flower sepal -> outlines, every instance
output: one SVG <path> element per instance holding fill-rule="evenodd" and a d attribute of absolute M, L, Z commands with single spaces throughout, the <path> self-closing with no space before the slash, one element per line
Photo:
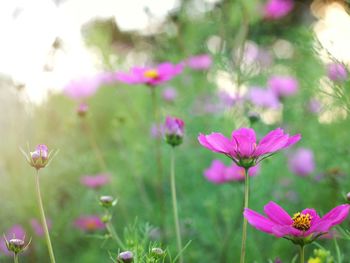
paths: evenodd
<path fill-rule="evenodd" d="M 257 165 L 256 159 L 252 158 L 241 158 L 238 163 L 238 165 L 246 169 L 248 169 L 252 167 Z"/>
<path fill-rule="evenodd" d="M 183 140 L 183 137 L 175 134 L 168 134 L 164 137 L 166 137 L 166 142 L 170 145 L 174 147 L 179 145 L 182 144 Z"/>
<path fill-rule="evenodd" d="M 27 244 L 26 245 L 24 239 L 13 238 L 9 240 L 8 241 L 4 235 L 4 240 L 8 251 L 12 252 L 16 255 L 22 252 L 27 249 L 27 248 L 31 242 L 31 238 Z"/>

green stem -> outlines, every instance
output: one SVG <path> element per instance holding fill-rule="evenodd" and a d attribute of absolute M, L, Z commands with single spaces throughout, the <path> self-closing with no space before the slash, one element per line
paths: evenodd
<path fill-rule="evenodd" d="M 48 229 L 43 205 L 42 200 L 40 189 L 39 178 L 39 172 L 37 169 L 36 176 L 36 189 L 39 207 L 42 225 L 44 229 L 45 236 L 49 254 L 51 263 L 55 263 L 55 259 L 53 250 L 50 238 Z"/>
<path fill-rule="evenodd" d="M 176 193 L 175 174 L 175 156 L 174 147 L 172 147 L 171 154 L 170 174 L 171 180 L 171 190 L 172 198 L 173 210 L 175 226 L 176 235 L 177 243 L 177 247 L 179 255 L 179 263 L 183 263 L 182 248 L 182 244 L 181 237 L 179 220 L 178 213 L 177 200 Z"/>
<path fill-rule="evenodd" d="M 19 263 L 18 256 L 18 254 L 14 253 L 14 263 Z"/>
<path fill-rule="evenodd" d="M 125 246 L 123 242 L 122 242 L 114 228 L 114 226 L 110 223 L 112 222 L 108 222 L 107 224 L 106 222 L 106 227 L 108 231 L 111 236 L 117 243 L 120 248 L 124 250 L 125 248 Z"/>
<path fill-rule="evenodd" d="M 304 245 L 300 245 L 300 263 L 304 263 L 304 259 L 305 255 L 304 256 L 305 252 L 305 248 L 304 250 L 305 246 Z"/>
<path fill-rule="evenodd" d="M 242 239 L 241 250 L 241 254 L 240 263 L 244 263 L 245 261 L 246 248 L 247 230 L 247 220 L 245 217 L 243 221 Z M 249 176 L 248 174 L 249 168 L 245 168 L 245 182 L 244 201 L 244 209 L 248 208 L 249 206 Z"/>

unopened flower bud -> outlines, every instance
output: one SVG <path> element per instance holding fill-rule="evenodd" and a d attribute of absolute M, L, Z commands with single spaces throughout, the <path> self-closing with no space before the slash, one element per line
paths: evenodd
<path fill-rule="evenodd" d="M 39 145 L 37 145 L 34 152 L 30 152 L 30 156 L 29 161 L 30 165 L 38 170 L 41 168 L 44 168 L 48 163 L 50 158 L 48 157 L 50 156 L 47 145 L 41 144 Z"/>
<path fill-rule="evenodd" d="M 347 201 L 350 202 L 350 192 L 348 192 L 346 196 Z"/>
<path fill-rule="evenodd" d="M 76 111 L 77 111 L 77 113 L 80 117 L 84 117 L 87 114 L 89 107 L 87 104 L 83 103 L 79 104 L 79 105 Z"/>
<path fill-rule="evenodd" d="M 332 63 L 327 66 L 327 74 L 329 78 L 330 79 L 335 82 L 342 82 L 348 79 L 348 73 L 346 68 L 343 64 L 337 63 Z"/>
<path fill-rule="evenodd" d="M 101 196 L 100 199 L 100 205 L 106 208 L 109 208 L 115 205 L 115 201 L 113 197 L 111 196 Z"/>
<path fill-rule="evenodd" d="M 253 124 L 259 121 L 260 119 L 260 117 L 258 113 L 256 112 L 249 112 L 248 114 L 248 118 L 251 124 Z"/>
<path fill-rule="evenodd" d="M 151 252 L 154 257 L 156 258 L 160 258 L 164 256 L 165 254 L 164 250 L 160 248 L 156 247 L 157 248 L 152 248 Z"/>
<path fill-rule="evenodd" d="M 177 146 L 181 144 L 183 140 L 184 132 L 184 121 L 178 118 L 168 116 L 166 119 L 165 124 L 165 134 L 166 142 L 171 145 L 173 146 Z"/>
<path fill-rule="evenodd" d="M 133 262 L 133 257 L 134 259 L 133 253 L 130 251 L 124 251 L 119 254 L 117 258 L 117 262 L 122 263 L 128 263 Z"/>
<path fill-rule="evenodd" d="M 25 247 L 25 243 L 24 240 L 14 238 L 7 241 L 5 240 L 7 248 L 9 251 L 14 253 L 17 254 L 21 252 L 22 252 Z"/>
<path fill-rule="evenodd" d="M 101 221 L 105 224 L 111 221 L 112 217 L 110 214 L 106 214 L 101 217 Z"/>

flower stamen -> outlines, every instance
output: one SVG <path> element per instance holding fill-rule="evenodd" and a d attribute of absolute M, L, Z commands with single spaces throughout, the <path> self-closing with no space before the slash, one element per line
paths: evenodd
<path fill-rule="evenodd" d="M 159 75 L 158 71 L 154 69 L 149 69 L 151 70 L 148 70 L 144 72 L 144 76 L 151 79 L 155 79 L 159 77 Z"/>
<path fill-rule="evenodd" d="M 310 214 L 306 213 L 307 214 L 302 214 L 299 212 L 297 213 L 295 213 L 292 218 L 293 222 L 293 224 L 292 226 L 297 229 L 302 231 L 306 231 L 310 229 L 312 217 Z"/>

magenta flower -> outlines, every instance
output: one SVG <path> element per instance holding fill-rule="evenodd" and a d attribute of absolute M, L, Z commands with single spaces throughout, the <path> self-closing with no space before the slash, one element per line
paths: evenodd
<path fill-rule="evenodd" d="M 17 239 L 24 240 L 26 235 L 25 232 L 24 228 L 20 225 L 13 225 L 7 232 L 5 236 L 7 240 L 10 240 L 15 238 Z M 10 256 L 13 254 L 9 251 L 8 251 L 4 237 L 1 237 L 0 240 L 0 252 L 8 256 Z"/>
<path fill-rule="evenodd" d="M 167 116 L 166 119 L 164 127 L 164 131 L 167 143 L 173 146 L 176 146 L 182 143 L 183 138 L 184 134 L 184 126 L 185 124 L 183 120 L 175 117 Z"/>
<path fill-rule="evenodd" d="M 344 65 L 339 63 L 332 63 L 327 65 L 327 74 L 329 78 L 330 79 L 335 82 L 342 82 L 348 79 L 348 72 Z"/>
<path fill-rule="evenodd" d="M 75 100 L 81 100 L 85 99 L 94 95 L 98 89 L 100 84 L 100 79 L 95 77 L 86 77 L 79 79 L 73 80 L 69 83 L 68 83 L 64 89 L 64 94 L 69 97 Z"/>
<path fill-rule="evenodd" d="M 204 175 L 207 179 L 207 180 L 216 184 L 227 183 L 225 182 L 236 181 L 244 181 L 245 179 L 245 172 L 243 167 L 237 166 L 234 162 L 231 166 L 227 166 L 219 160 L 213 160 L 213 161 L 210 167 L 204 171 Z M 249 170 L 248 174 L 249 176 L 253 176 L 257 175 L 259 169 L 258 164 L 257 166 L 251 167 Z"/>
<path fill-rule="evenodd" d="M 298 92 L 299 86 L 298 82 L 295 78 L 288 76 L 272 76 L 268 81 L 268 87 L 279 97 L 286 97 L 294 95 Z"/>
<path fill-rule="evenodd" d="M 105 224 L 104 224 L 99 216 L 95 215 L 88 215 L 86 216 L 82 216 L 76 219 L 74 223 L 74 226 L 79 229 L 85 231 L 90 232 L 98 230 L 103 229 L 105 228 Z"/>
<path fill-rule="evenodd" d="M 292 0 L 268 0 L 264 6 L 263 8 L 264 10 L 264 17 L 267 19 L 276 20 L 281 18 L 287 15 L 293 10 L 294 6 L 294 1 Z"/>
<path fill-rule="evenodd" d="M 247 97 L 254 105 L 258 107 L 276 109 L 280 108 L 281 105 L 277 95 L 272 91 L 268 89 L 258 88 L 259 87 L 254 87 L 249 90 Z"/>
<path fill-rule="evenodd" d="M 81 179 L 81 183 L 86 186 L 93 189 L 97 189 L 105 185 L 110 182 L 110 178 L 109 174 L 98 174 L 94 176 L 87 175 L 82 177 Z"/>
<path fill-rule="evenodd" d="M 210 55 L 206 54 L 200 54 L 202 55 L 193 56 L 187 59 L 186 63 L 188 67 L 189 67 L 195 70 L 205 70 L 209 69 L 212 64 L 212 59 Z"/>
<path fill-rule="evenodd" d="M 244 216 L 252 226 L 261 231 L 278 237 L 283 237 L 291 240 L 297 244 L 304 245 L 310 243 L 322 235 L 327 234 L 332 227 L 341 223 L 345 220 L 349 213 L 350 205 L 344 204 L 336 207 L 321 218 L 314 209 L 307 208 L 301 212 L 295 213 L 292 217 L 282 208 L 274 202 L 270 202 L 264 207 L 264 211 L 267 217 L 264 216 L 248 208 L 245 209 Z"/>
<path fill-rule="evenodd" d="M 44 236 L 44 230 L 40 221 L 36 219 L 31 219 L 30 222 L 31 225 L 33 230 L 34 230 L 34 233 L 38 236 Z M 50 219 L 46 219 L 47 221 L 47 226 L 50 231 L 51 225 L 51 221 Z"/>
<path fill-rule="evenodd" d="M 121 72 L 117 73 L 116 78 L 120 81 L 127 84 L 145 84 L 151 86 L 156 86 L 164 83 L 170 80 L 177 75 L 181 73 L 183 69 L 183 63 L 177 64 L 173 64 L 169 62 L 164 63 L 160 64 L 156 67 L 152 68 L 152 67 L 133 67 L 129 73 L 123 73 Z"/>
<path fill-rule="evenodd" d="M 296 152 L 289 157 L 289 162 L 288 160 L 290 170 L 297 175 L 302 176 L 306 176 L 310 174 L 315 170 L 315 166 L 314 155 L 312 151 L 312 150 L 304 148 L 299 148 Z"/>
<path fill-rule="evenodd" d="M 163 90 L 162 95 L 163 99 L 168 102 L 173 102 L 177 97 L 177 93 L 176 89 L 175 89 L 171 87 L 168 87 Z"/>
<path fill-rule="evenodd" d="M 213 133 L 208 135 L 200 134 L 198 137 L 200 144 L 212 151 L 224 154 L 229 157 L 239 166 L 247 168 L 254 166 L 263 159 L 282 149 L 286 148 L 296 143 L 301 139 L 301 135 L 297 134 L 293 136 L 284 133 L 283 129 L 279 128 L 269 132 L 258 144 L 256 138 L 255 131 L 250 128 L 241 128 L 234 131 L 233 130 L 231 140 L 220 133 Z"/>

